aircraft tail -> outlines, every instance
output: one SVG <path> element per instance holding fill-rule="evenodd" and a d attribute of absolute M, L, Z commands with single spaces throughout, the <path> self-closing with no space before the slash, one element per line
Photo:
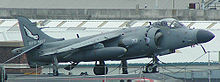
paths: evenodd
<path fill-rule="evenodd" d="M 33 23 L 28 19 L 24 17 L 17 17 L 17 18 L 19 22 L 19 26 L 21 33 L 24 45 L 25 46 L 34 45 L 39 42 L 42 41 L 49 42 L 53 42 L 59 40 L 54 38 L 53 38 L 49 36 L 43 32 L 42 32 L 40 28 L 36 27 L 36 23 Z"/>

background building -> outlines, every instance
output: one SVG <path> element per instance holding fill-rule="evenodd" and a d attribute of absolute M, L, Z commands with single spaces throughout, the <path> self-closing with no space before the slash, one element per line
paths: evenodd
<path fill-rule="evenodd" d="M 215 8 L 218 9 L 219 7 L 219 0 L 64 0 L 66 1 L 56 0 L 51 1 L 49 0 L 1 0 L 0 8 L 26 8 L 31 9 L 35 8 L 40 9 L 203 9 L 203 5 L 204 5 L 204 9 L 211 9 Z"/>
<path fill-rule="evenodd" d="M 154 19 L 154 20 L 168 17 L 172 17 L 177 19 L 180 20 L 219 20 L 220 18 L 219 13 L 220 15 L 218 3 L 219 4 L 218 0 L 64 0 L 66 1 L 56 0 L 51 1 L 49 0 L 0 0 L 0 18 L 15 18 L 16 15 L 20 15 L 35 19 L 82 19 L 93 20 L 100 19 L 109 20 L 113 19 L 115 20 L 120 19 L 136 20 L 134 19 L 143 20 L 149 20 Z"/>

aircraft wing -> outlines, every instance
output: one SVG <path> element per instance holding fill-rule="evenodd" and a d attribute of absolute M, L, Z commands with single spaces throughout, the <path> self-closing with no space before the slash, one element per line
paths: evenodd
<path fill-rule="evenodd" d="M 70 51 L 74 51 L 74 50 L 88 46 L 99 43 L 100 42 L 101 42 L 112 39 L 118 37 L 120 37 L 120 34 L 110 33 L 109 34 L 105 34 L 96 36 L 81 42 L 73 44 L 63 48 L 58 49 L 52 52 L 48 52 L 41 55 L 41 56 L 45 56 L 54 54 L 59 53 Z"/>
<path fill-rule="evenodd" d="M 38 42 L 36 45 L 28 46 L 24 48 L 24 51 L 17 55 L 9 59 L 2 64 L 4 64 L 22 55 L 25 53 L 26 53 L 39 46 L 43 44 L 44 42 L 43 40 L 42 42 Z"/>

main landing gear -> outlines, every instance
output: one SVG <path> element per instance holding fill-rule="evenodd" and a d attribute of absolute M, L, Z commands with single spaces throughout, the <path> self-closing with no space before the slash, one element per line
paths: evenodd
<path fill-rule="evenodd" d="M 104 61 L 99 61 L 99 65 L 97 61 L 96 60 L 95 65 L 95 66 L 93 70 L 93 71 L 95 75 L 104 75 L 108 73 L 108 69 L 107 66 L 106 66 Z"/>
<path fill-rule="evenodd" d="M 99 65 L 97 61 L 96 60 L 95 65 L 95 66 L 93 70 L 93 71 L 95 75 L 104 75 L 108 73 L 108 69 L 107 66 L 106 66 L 104 61 L 99 61 Z M 127 65 L 127 60 L 121 60 L 122 66 L 122 74 L 128 74 Z"/>
<path fill-rule="evenodd" d="M 145 73 L 158 73 L 159 72 L 157 67 L 159 63 L 158 64 L 159 60 L 155 55 L 152 60 L 146 65 L 145 71 L 142 72 Z"/>

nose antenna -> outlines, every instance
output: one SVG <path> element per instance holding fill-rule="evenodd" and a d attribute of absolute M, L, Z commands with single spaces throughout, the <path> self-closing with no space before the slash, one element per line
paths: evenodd
<path fill-rule="evenodd" d="M 200 44 L 201 48 L 203 49 L 204 53 L 208 53 L 207 52 L 203 46 L 203 45 Z"/>

